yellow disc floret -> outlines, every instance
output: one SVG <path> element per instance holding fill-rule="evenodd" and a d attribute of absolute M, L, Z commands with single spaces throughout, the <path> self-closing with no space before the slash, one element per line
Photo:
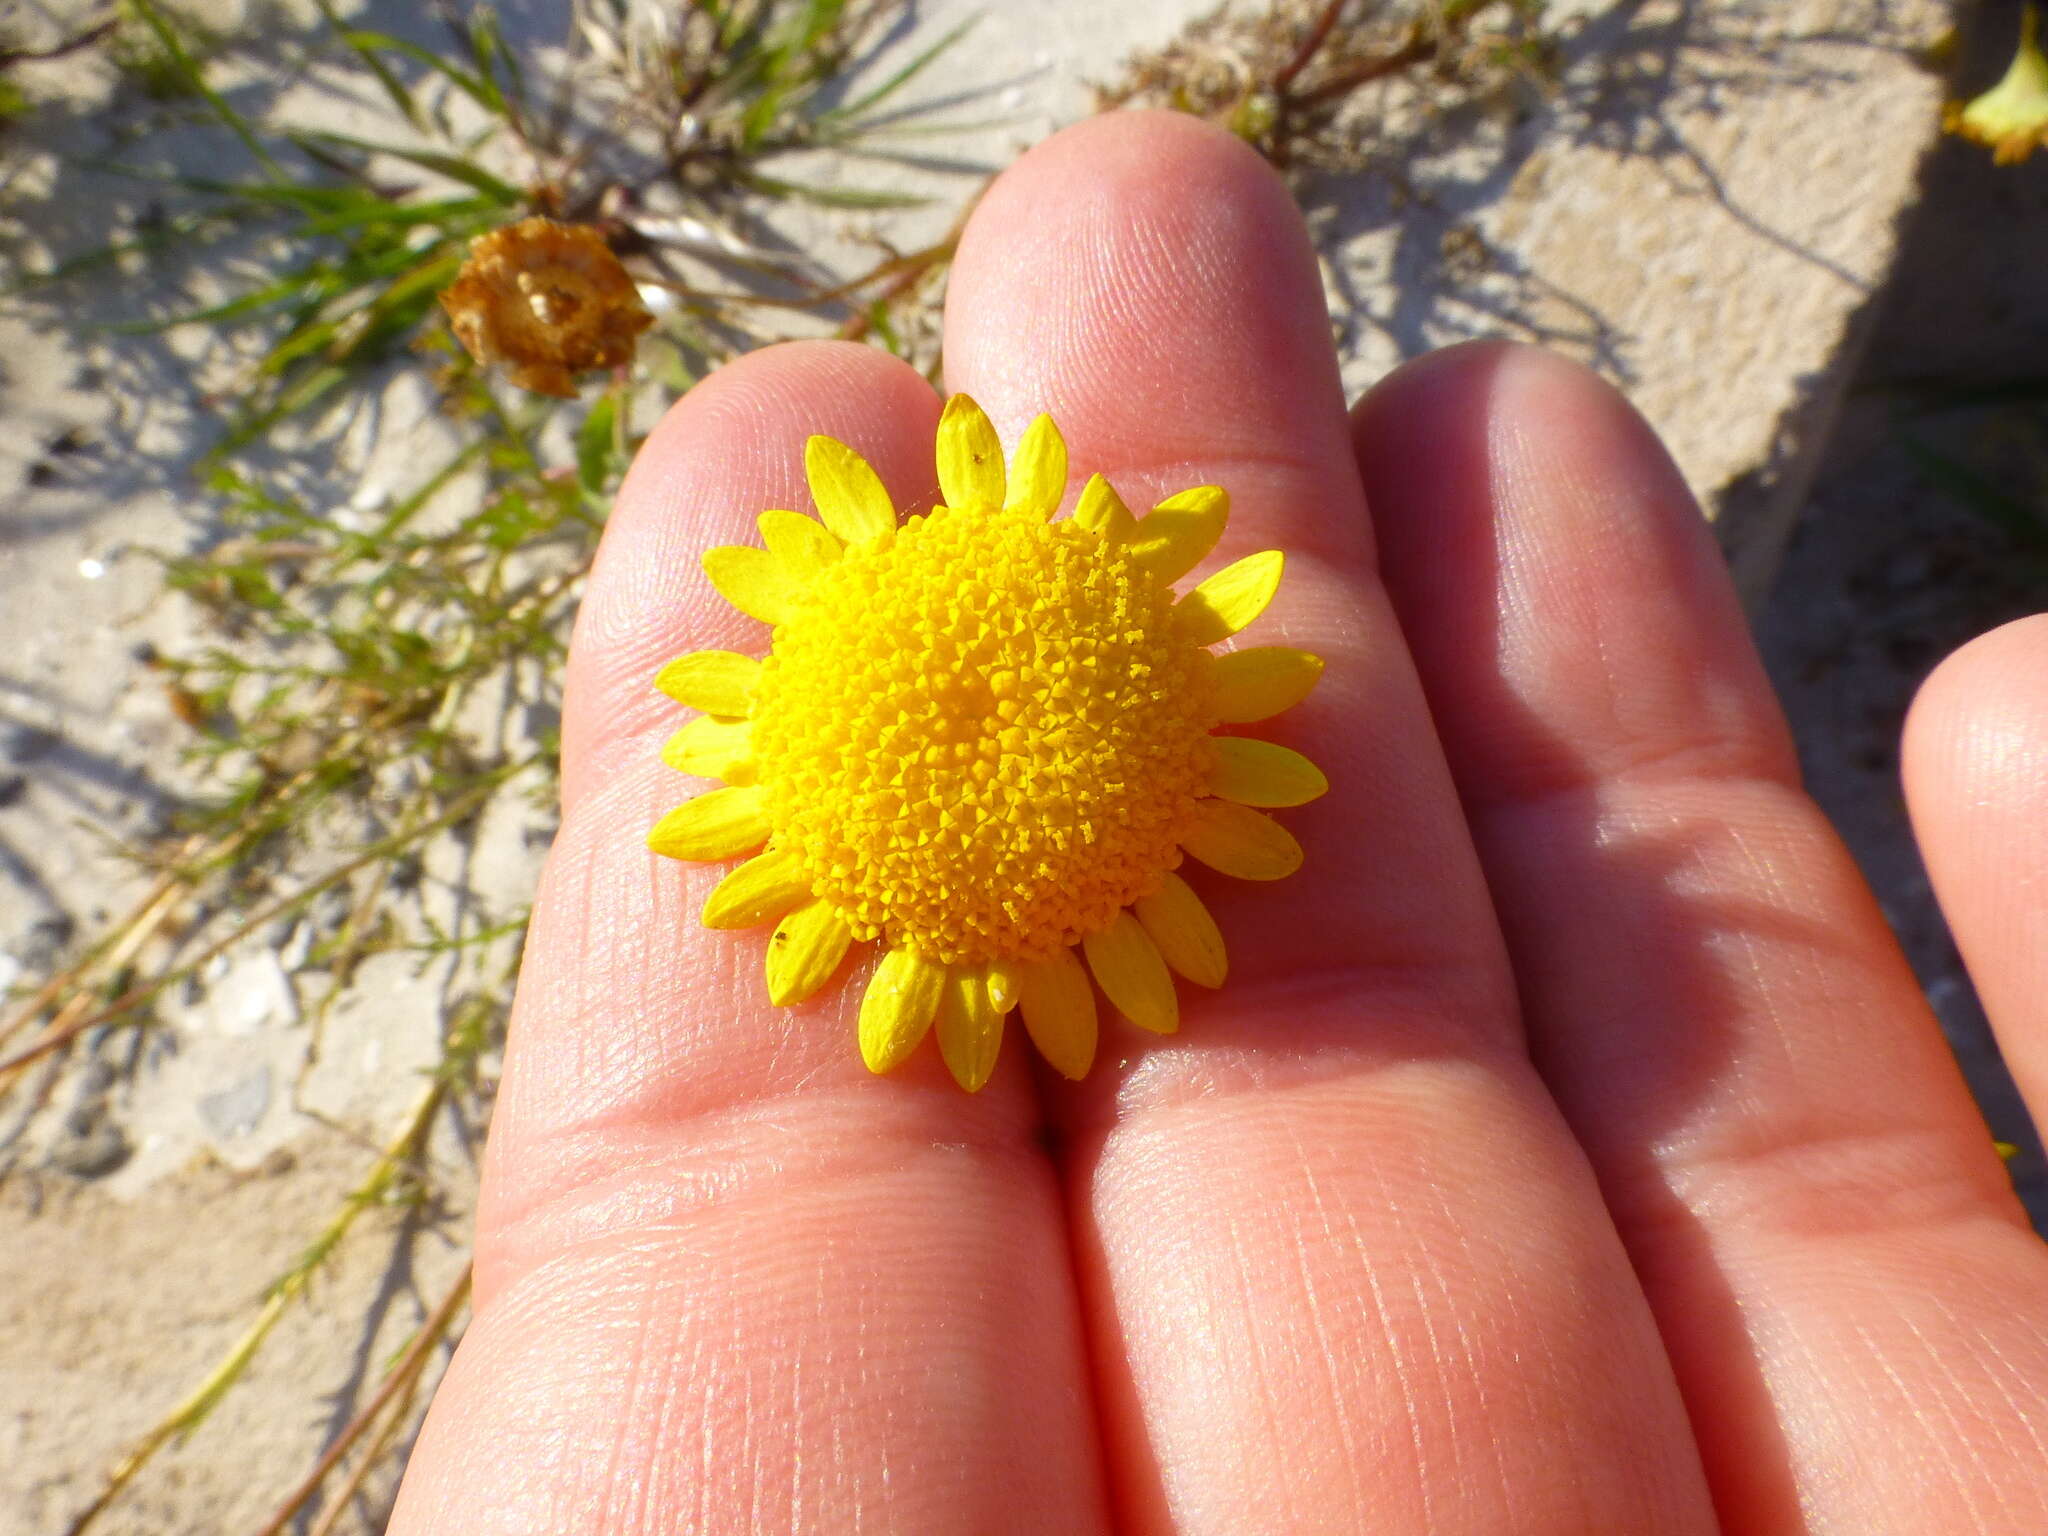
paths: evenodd
<path fill-rule="evenodd" d="M 1123 908 L 1158 891 L 1195 822 L 1215 766 L 1210 658 L 1176 631 L 1171 590 L 1123 550 L 1070 521 L 1050 523 L 1030 512 L 941 509 L 837 560 L 817 579 L 808 601 L 778 629 L 753 697 L 752 742 L 774 846 L 800 861 L 813 891 L 841 913 L 854 934 L 950 964 L 1010 957 L 1041 960 L 1110 925 Z"/>
<path fill-rule="evenodd" d="M 845 443 L 817 434 L 804 443 L 804 471 L 818 517 L 778 508 L 759 513 L 761 542 L 705 550 L 704 575 L 733 608 L 773 628 L 767 655 L 705 648 L 663 666 L 655 686 L 696 713 L 662 747 L 661 761 L 680 772 L 724 782 L 668 810 L 647 834 L 654 853 L 699 863 L 738 860 L 705 895 L 702 923 L 720 931 L 774 925 L 761 954 L 772 1004 L 801 1006 L 870 945 L 880 951 L 863 985 L 856 1029 L 861 1059 L 874 1073 L 894 1070 L 932 1033 L 948 1072 L 970 1092 L 988 1083 L 1012 1012 L 1052 1070 L 1079 1079 L 1098 1051 L 1097 994 L 1139 1030 L 1171 1035 L 1181 1024 L 1176 976 L 1204 989 L 1223 985 L 1229 967 L 1223 932 L 1198 889 L 1175 872 L 1185 857 L 1237 881 L 1281 880 L 1301 866 L 1303 847 L 1269 812 L 1310 803 L 1329 787 L 1318 767 L 1290 746 L 1237 732 L 1300 703 L 1323 669 L 1315 654 L 1278 644 L 1209 651 L 1255 622 L 1275 594 L 1285 557 L 1275 548 L 1244 554 L 1178 595 L 1174 588 L 1219 546 L 1230 511 L 1223 486 L 1187 486 L 1136 517 L 1102 473 L 1091 476 L 1061 519 L 1069 478 L 1066 442 L 1046 414 L 1027 425 L 1006 470 L 996 429 L 974 400 L 955 394 L 939 416 L 935 460 L 941 506 L 904 524 L 876 469 Z"/>

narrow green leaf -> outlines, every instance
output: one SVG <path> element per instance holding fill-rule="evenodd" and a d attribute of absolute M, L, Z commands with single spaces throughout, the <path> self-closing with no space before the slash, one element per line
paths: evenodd
<path fill-rule="evenodd" d="M 152 0 L 128 0 L 133 12 L 142 19 L 156 37 L 182 81 L 196 94 L 200 96 L 261 164 L 274 176 L 283 180 L 283 171 L 251 127 L 204 78 L 203 71 L 184 46 L 171 23 Z"/>
<path fill-rule="evenodd" d="M 502 100 L 494 86 L 453 64 L 441 55 L 408 40 L 373 30 L 351 29 L 343 36 L 351 45 L 401 53 L 447 79 L 459 89 L 497 115 L 502 115 Z"/>
<path fill-rule="evenodd" d="M 470 186 L 508 207 L 523 202 L 525 196 L 516 188 L 463 158 L 445 153 L 370 141 L 341 133 L 319 130 L 294 130 L 287 136 L 304 147 L 307 142 L 340 146 L 366 153 L 392 156 Z"/>
<path fill-rule="evenodd" d="M 859 209 L 897 209 L 923 206 L 929 203 L 929 198 L 865 188 L 827 188 L 756 174 L 746 176 L 746 183 L 754 190 L 771 195 L 785 196 L 827 207 Z"/>
<path fill-rule="evenodd" d="M 868 93 L 841 107 L 821 115 L 821 121 L 845 123 L 881 106 L 957 43 L 975 24 L 980 18 L 971 16 L 913 59 L 905 66 Z"/>
<path fill-rule="evenodd" d="M 370 72 L 401 113 L 415 127 L 425 131 L 427 126 L 410 91 L 379 55 L 377 50 L 359 41 L 361 34 L 353 32 L 345 26 L 333 7 L 332 0 L 315 0 L 321 15 L 337 38 L 352 51 Z"/>

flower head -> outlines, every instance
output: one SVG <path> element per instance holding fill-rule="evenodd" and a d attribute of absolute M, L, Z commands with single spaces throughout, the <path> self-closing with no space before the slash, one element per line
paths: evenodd
<path fill-rule="evenodd" d="M 481 365 L 504 363 L 514 384 L 541 393 L 573 399 L 577 373 L 618 366 L 632 359 L 637 336 L 653 322 L 631 277 L 595 228 L 534 217 L 493 231 L 473 241 L 468 260 L 441 299 L 457 338 Z"/>
<path fill-rule="evenodd" d="M 1072 517 L 1054 521 L 1067 479 L 1067 449 L 1048 416 L 1027 429 L 1006 477 L 996 430 L 970 398 L 948 400 L 936 447 L 943 505 L 902 525 L 877 475 L 854 451 L 828 437 L 809 439 L 805 467 L 821 521 L 784 509 L 760 514 L 763 547 L 715 547 L 703 557 L 707 576 L 734 607 L 774 627 L 766 659 L 702 650 L 671 661 L 656 684 L 700 712 L 663 749 L 670 766 L 726 783 L 667 814 L 649 836 L 654 851 L 693 861 L 751 856 L 714 889 L 703 915 L 713 929 L 777 924 L 767 950 L 767 990 L 775 1004 L 799 1003 L 827 982 L 856 941 L 884 951 L 860 1008 L 861 1053 L 878 1073 L 904 1060 L 935 1022 L 943 1058 L 963 1088 L 979 1089 L 994 1067 L 1006 1014 L 1017 1007 L 1042 1055 L 1070 1078 L 1089 1070 L 1098 1037 L 1094 984 L 1131 1023 L 1164 1034 L 1179 1025 L 1173 972 L 1210 988 L 1224 981 L 1224 941 L 1201 899 L 1175 872 L 1184 852 L 1226 874 L 1263 881 L 1291 874 L 1302 858 L 1295 839 L 1262 809 L 1302 804 L 1327 787 L 1308 759 L 1280 745 L 1214 730 L 1267 718 L 1305 697 L 1322 670 L 1318 657 L 1282 646 L 1210 653 L 1264 610 L 1281 579 L 1281 552 L 1254 553 L 1179 596 L 1171 587 L 1214 547 L 1227 521 L 1228 496 L 1213 485 L 1180 492 L 1138 520 L 1100 474 L 1086 483 Z"/>
<path fill-rule="evenodd" d="M 1991 89 L 1967 103 L 1951 105 L 1944 114 L 1944 129 L 1992 148 L 1995 164 L 2023 162 L 2036 148 L 2048 143 L 2048 59 L 2038 46 L 2038 14 L 2031 3 L 2023 10 L 2019 47 L 2004 77 Z"/>

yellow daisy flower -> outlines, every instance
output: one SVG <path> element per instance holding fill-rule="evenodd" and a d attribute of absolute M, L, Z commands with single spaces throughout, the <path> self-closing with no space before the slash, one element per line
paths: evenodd
<path fill-rule="evenodd" d="M 823 987 L 856 941 L 883 947 L 859 1013 L 859 1048 L 875 1073 L 902 1063 L 934 1025 L 945 1064 L 969 1092 L 988 1081 L 1013 1007 L 1046 1061 L 1072 1079 L 1089 1071 L 1099 1033 L 1094 987 L 1140 1028 L 1168 1034 L 1179 1025 L 1174 973 L 1212 989 L 1225 980 L 1225 946 L 1209 911 L 1176 870 L 1184 852 L 1227 876 L 1268 881 L 1294 872 L 1302 849 L 1266 809 L 1301 805 L 1326 791 L 1322 772 L 1288 747 L 1214 729 L 1264 720 L 1304 698 L 1323 669 L 1318 656 L 1282 646 L 1210 652 L 1265 610 L 1282 576 L 1281 551 L 1251 554 L 1177 597 L 1171 586 L 1214 548 L 1228 517 L 1227 493 L 1211 485 L 1178 492 L 1138 520 L 1100 474 L 1088 481 L 1070 518 L 1054 520 L 1067 480 L 1066 444 L 1047 415 L 1026 430 L 1006 476 L 997 432 L 971 398 L 948 399 L 936 437 L 941 506 L 902 525 L 875 470 L 838 440 L 810 437 L 804 463 L 821 521 L 784 509 L 760 514 L 763 548 L 726 546 L 703 556 L 710 581 L 737 609 L 774 627 L 765 660 L 710 649 L 674 659 L 655 680 L 674 699 L 700 711 L 662 751 L 673 768 L 725 782 L 664 816 L 648 838 L 656 853 L 693 861 L 747 858 L 712 891 L 702 921 L 715 930 L 776 924 L 766 958 L 768 996 L 778 1005 L 797 1004 Z"/>
<path fill-rule="evenodd" d="M 2037 147 L 2048 145 L 2048 58 L 2037 45 L 2038 15 L 2031 3 L 2023 11 L 2018 49 L 2004 77 L 1991 89 L 1965 104 L 1950 104 L 1944 115 L 1944 130 L 1992 148 L 1994 164 L 2018 163 L 2027 159 Z"/>

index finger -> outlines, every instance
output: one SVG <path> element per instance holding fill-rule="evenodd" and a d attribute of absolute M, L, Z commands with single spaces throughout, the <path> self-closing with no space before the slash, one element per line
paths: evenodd
<path fill-rule="evenodd" d="M 707 546 L 749 541 L 760 510 L 807 506 L 801 466 L 807 433 L 839 436 L 872 459 L 903 508 L 929 498 L 937 400 L 908 366 L 867 348 L 813 342 L 758 353 L 720 371 L 677 405 L 643 448 L 610 522 L 572 645 L 565 740 L 565 819 L 538 893 L 487 1160 L 479 1220 L 475 1317 L 434 1403 L 393 1520 L 396 1532 L 768 1531 L 847 1527 L 913 1531 L 1088 1531 L 1099 1527 L 1100 1493 L 1057 1195 L 1039 1148 L 1036 1109 L 1020 1078 L 969 1100 L 931 1063 L 887 1080 L 862 1069 L 843 992 L 795 1012 L 770 1007 L 761 984 L 762 938 L 702 930 L 697 913 L 719 871 L 662 860 L 647 850 L 648 827 L 688 789 L 655 755 L 682 712 L 651 688 L 658 664 L 696 646 L 763 647 L 761 627 L 713 601 L 697 564 Z"/>

